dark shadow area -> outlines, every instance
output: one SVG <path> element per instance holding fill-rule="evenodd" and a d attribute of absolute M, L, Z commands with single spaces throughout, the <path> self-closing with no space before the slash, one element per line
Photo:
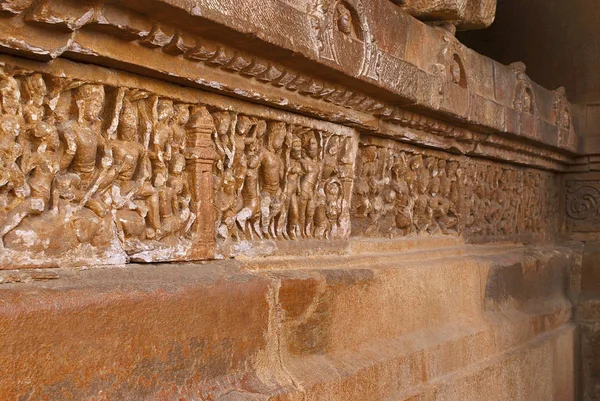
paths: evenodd
<path fill-rule="evenodd" d="M 536 82 L 549 89 L 565 86 L 570 100 L 575 103 L 590 103 L 600 101 L 600 75 L 597 71 L 600 60 L 600 8 L 597 0 L 498 0 L 498 8 L 495 22 L 489 29 L 460 32 L 456 34 L 463 43 L 481 53 L 506 64 L 522 60 L 527 66 L 527 73 Z"/>

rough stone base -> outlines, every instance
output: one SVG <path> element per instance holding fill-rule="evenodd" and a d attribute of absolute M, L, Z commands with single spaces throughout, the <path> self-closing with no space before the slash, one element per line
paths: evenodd
<path fill-rule="evenodd" d="M 572 261 L 569 249 L 554 247 L 525 247 L 514 245 L 475 246 L 435 239 L 422 242 L 354 242 L 352 256 L 321 256 L 302 259 L 274 259 L 146 266 L 85 270 L 58 270 L 58 275 L 31 277 L 59 279 L 2 285 L 0 308 L 0 399 L 41 400 L 299 400 L 383 400 L 479 400 L 574 401 L 574 330 L 571 305 L 566 296 L 567 270 Z"/>

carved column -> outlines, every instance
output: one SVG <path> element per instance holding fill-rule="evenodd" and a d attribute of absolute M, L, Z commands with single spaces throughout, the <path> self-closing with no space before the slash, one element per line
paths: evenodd
<path fill-rule="evenodd" d="M 216 156 L 211 136 L 215 128 L 212 117 L 206 107 L 198 106 L 192 109 L 191 116 L 186 128 L 187 147 L 184 155 L 187 162 L 188 179 L 192 198 L 191 210 L 197 217 L 192 229 L 192 234 L 196 238 L 193 248 L 189 251 L 188 259 L 204 259 L 213 257 L 215 248 L 214 227 L 214 218 L 212 180 L 212 166 Z"/>

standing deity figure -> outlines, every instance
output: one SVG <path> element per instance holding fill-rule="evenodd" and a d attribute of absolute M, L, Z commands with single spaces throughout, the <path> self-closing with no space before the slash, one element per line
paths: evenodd
<path fill-rule="evenodd" d="M 275 222 L 282 209 L 282 183 L 285 175 L 284 166 L 284 162 L 282 156 L 282 148 L 287 135 L 287 131 L 286 124 L 282 122 L 270 122 L 267 127 L 267 142 L 266 147 L 262 148 L 260 152 L 260 176 L 261 198 L 260 202 L 261 216 L 261 227 L 265 236 L 275 238 L 276 234 Z"/>
<path fill-rule="evenodd" d="M 359 165 L 360 171 L 356 178 L 354 186 L 355 187 L 356 207 L 355 213 L 359 216 L 366 217 L 372 212 L 372 203 L 370 199 L 370 183 L 376 174 L 377 147 L 373 146 L 366 146 L 361 153 L 361 159 Z"/>
<path fill-rule="evenodd" d="M 428 169 L 424 166 L 422 157 L 419 154 L 413 157 L 411 164 L 411 170 L 416 174 L 416 181 L 414 185 L 416 191 L 414 197 L 415 201 L 413 213 L 414 220 L 413 223 L 418 234 L 422 234 L 426 232 L 432 223 L 432 216 L 430 207 L 430 196 L 428 193 L 430 186 L 430 174 Z"/>
<path fill-rule="evenodd" d="M 325 185 L 326 216 L 328 223 L 328 229 L 326 233 L 326 238 L 334 238 L 338 235 L 339 229 L 339 221 L 342 210 L 342 199 L 343 195 L 341 182 L 335 178 L 331 178 Z"/>
<path fill-rule="evenodd" d="M 263 240 L 263 233 L 260 226 L 260 210 L 259 187 L 259 177 L 260 159 L 258 147 L 257 143 L 252 143 L 247 147 L 246 158 L 246 172 L 244 184 L 241 193 L 243 203 L 243 207 L 237 214 L 236 218 L 246 238 L 253 240 L 255 232 Z"/>
<path fill-rule="evenodd" d="M 180 222 L 180 228 L 179 232 L 181 236 L 183 236 L 190 232 L 191 228 L 197 217 L 190 209 L 191 197 L 188 178 L 184 171 L 186 164 L 185 157 L 179 153 L 174 154 L 169 167 L 169 176 L 167 182 L 167 186 L 172 189 L 174 194 L 173 207 Z"/>
<path fill-rule="evenodd" d="M 302 152 L 302 146 L 301 139 L 294 135 L 291 137 L 290 152 L 285 171 L 282 212 L 277 222 L 278 237 L 282 236 L 287 239 L 297 239 L 301 234 L 299 220 L 299 189 L 300 179 L 303 174 L 303 169 L 301 164 Z"/>
<path fill-rule="evenodd" d="M 455 228 L 458 223 L 458 218 L 453 206 L 451 199 L 452 181 L 447 174 L 448 166 L 445 160 L 440 159 L 438 163 L 438 171 L 439 193 L 436 207 L 434 211 L 434 216 L 437 225 L 443 234 L 448 234 L 456 232 Z"/>
<path fill-rule="evenodd" d="M 441 189 L 441 184 L 440 175 L 438 174 L 431 178 L 429 185 L 429 194 L 430 198 L 429 203 L 429 207 L 432 218 L 428 231 L 431 235 L 442 231 L 442 227 L 445 227 L 446 216 L 446 212 L 448 205 L 442 194 L 440 193 Z"/>
<path fill-rule="evenodd" d="M 395 227 L 392 232 L 397 232 L 401 235 L 406 235 L 411 232 L 412 228 L 413 216 L 414 200 L 411 195 L 409 186 L 405 178 L 408 170 L 405 154 L 403 152 L 391 169 L 392 177 L 391 186 L 396 194 L 394 208 L 395 206 Z"/>
<path fill-rule="evenodd" d="M 164 173 L 159 171 L 154 177 L 154 187 L 158 194 L 160 218 L 160 229 L 158 233 L 157 239 L 162 239 L 176 234 L 183 235 L 189 231 L 196 217 L 191 211 L 189 207 L 191 199 L 183 174 L 184 167 L 186 162 L 184 156 L 179 153 L 175 153 L 169 164 L 169 174 L 168 179 Z"/>
<path fill-rule="evenodd" d="M 313 220 L 315 209 L 314 199 L 316 190 L 321 176 L 321 164 L 318 159 L 319 149 L 319 144 L 314 132 L 310 132 L 306 137 L 305 149 L 305 154 L 301 161 L 301 165 L 303 169 L 303 175 L 300 181 L 299 192 L 299 222 L 302 232 L 302 236 L 306 237 L 310 237 L 312 233 Z"/>
<path fill-rule="evenodd" d="M 247 166 L 246 157 L 246 151 L 245 153 L 246 146 L 254 142 L 256 138 L 249 136 L 249 134 L 253 126 L 253 122 L 251 118 L 243 115 L 239 115 L 235 124 L 235 132 L 233 142 L 234 147 L 233 168 L 234 177 L 236 182 L 236 190 L 239 196 L 241 193 L 245 178 Z"/>
<path fill-rule="evenodd" d="M 340 150 L 340 138 L 337 136 L 331 136 L 328 140 L 326 146 L 323 162 L 323 179 L 327 180 L 333 175 L 338 175 L 338 158 Z"/>
<path fill-rule="evenodd" d="M 216 211 L 216 231 L 219 236 L 226 240 L 232 238 L 238 240 L 239 236 L 236 226 L 236 220 L 238 200 L 235 178 L 231 172 L 227 171 L 223 176 L 220 188 L 215 195 L 215 200 L 214 204 Z"/>
<path fill-rule="evenodd" d="M 53 147 L 58 148 L 60 141 L 53 114 L 47 115 L 47 111 L 51 110 L 45 106 L 45 100 L 47 93 L 47 87 L 44 78 L 40 73 L 35 73 L 22 78 L 23 96 L 25 103 L 23 107 L 24 128 L 21 137 L 23 141 L 23 161 L 32 152 L 39 143 L 38 138 L 43 137 L 48 141 L 54 141 Z"/>
<path fill-rule="evenodd" d="M 471 211 L 472 217 L 471 232 L 475 234 L 484 234 L 487 230 L 487 225 L 485 216 L 487 208 L 487 183 L 485 173 L 476 172 L 475 179 Z"/>

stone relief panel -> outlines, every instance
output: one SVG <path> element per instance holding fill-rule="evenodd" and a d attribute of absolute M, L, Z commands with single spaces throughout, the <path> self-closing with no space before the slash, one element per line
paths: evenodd
<path fill-rule="evenodd" d="M 216 233 L 220 251 L 226 255 L 235 255 L 250 246 L 255 248 L 254 252 L 271 252 L 260 247 L 258 243 L 275 247 L 277 243 L 300 240 L 332 240 L 347 239 L 350 231 L 349 215 L 356 147 L 355 137 L 341 127 L 333 131 L 308 126 L 304 124 L 251 116 L 229 111 L 218 111 L 212 115 L 216 125 L 215 140 L 218 157 L 214 165 L 216 224 Z"/>
<path fill-rule="evenodd" d="M 205 258 L 212 256 L 213 231 L 206 232 L 206 219 L 212 220 L 210 212 L 203 203 L 210 200 L 211 188 L 210 176 L 214 153 L 211 137 L 214 127 L 212 117 L 205 106 L 180 102 L 176 99 L 158 95 L 140 88 L 111 86 L 99 82 L 71 79 L 3 65 L 0 69 L 0 257 L 0 267 L 45 266 L 49 263 L 67 265 L 123 263 L 129 260 L 154 261 Z"/>
<path fill-rule="evenodd" d="M 333 61 L 346 68 L 353 69 L 352 73 L 358 76 L 365 76 L 377 81 L 379 80 L 379 69 L 380 57 L 379 50 L 371 34 L 370 28 L 364 16 L 364 3 L 360 0 L 316 0 L 310 11 L 314 18 L 314 25 L 317 35 L 319 55 L 322 59 Z M 362 55 L 358 60 L 356 55 Z"/>
<path fill-rule="evenodd" d="M 307 244 L 312 240 L 335 247 L 347 240 L 350 232 L 350 204 L 358 133 L 353 129 L 220 96 L 123 73 L 60 61 L 57 68 L 3 56 L 0 79 L 0 268 L 71 266 L 202 259 L 238 255 L 248 249 L 254 254 L 272 253 L 283 247 L 293 252 L 299 239 Z"/>
<path fill-rule="evenodd" d="M 566 203 L 567 229 L 572 232 L 577 232 L 588 233 L 600 231 L 600 180 L 570 180 L 566 182 Z"/>
<path fill-rule="evenodd" d="M 520 238 L 544 233 L 557 216 L 558 193 L 552 174 L 532 169 L 524 169 L 492 162 L 430 150 L 426 150 L 392 141 L 373 138 L 362 138 L 359 148 L 352 206 L 352 235 L 396 237 L 426 235 L 460 235 L 470 238 Z"/>

